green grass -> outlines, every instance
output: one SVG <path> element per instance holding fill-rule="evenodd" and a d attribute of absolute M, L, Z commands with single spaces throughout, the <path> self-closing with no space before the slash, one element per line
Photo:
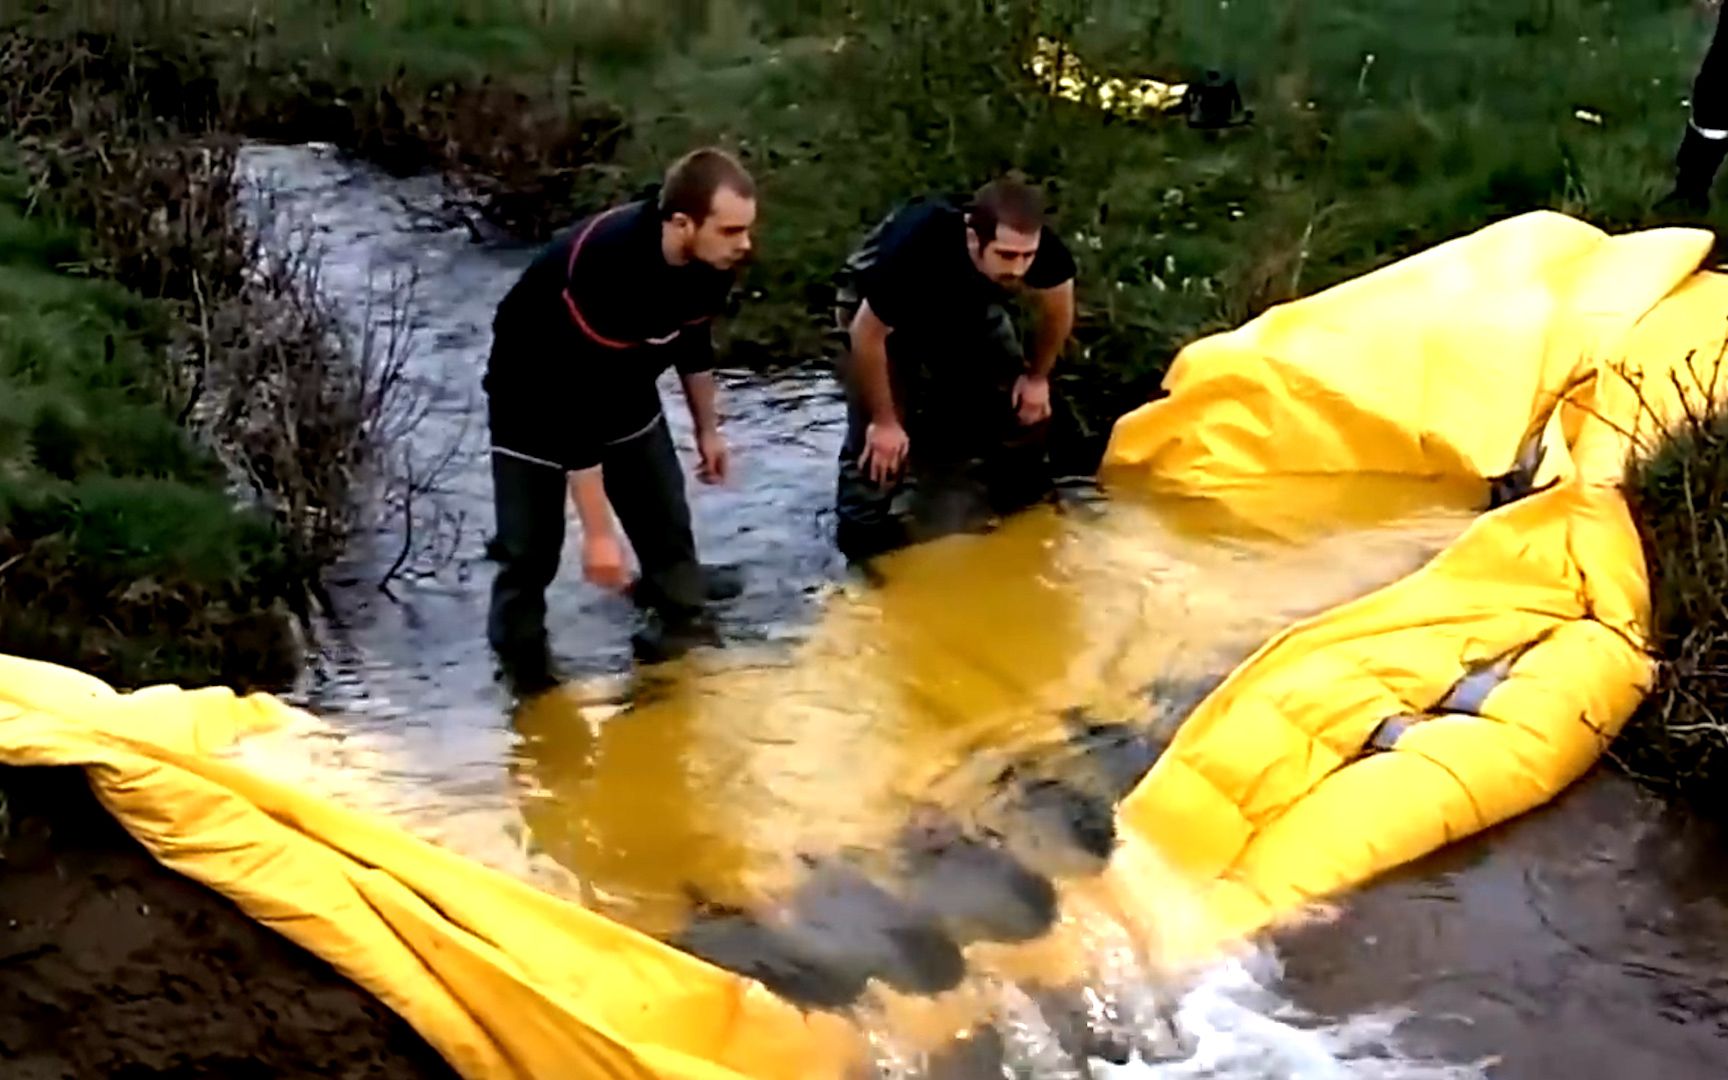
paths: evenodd
<path fill-rule="evenodd" d="M 1018 167 L 1053 188 L 1063 229 L 1081 241 L 1081 348 L 1064 368 L 1094 428 L 1151 391 L 1176 350 L 1194 337 L 1510 214 L 1547 206 L 1617 229 L 1639 224 L 1662 189 L 1709 24 L 1670 0 L 1085 0 L 958 0 L 942 5 L 913 0 L 373 0 L 369 4 L 305 0 L 168 0 L 151 8 L 174 24 L 262 26 L 247 54 L 267 64 L 297 64 L 337 80 L 503 80 L 541 97 L 581 88 L 623 109 L 633 132 L 608 186 L 579 188 L 587 200 L 625 194 L 694 142 L 720 140 L 746 152 L 765 186 L 760 257 L 729 339 L 750 362 L 806 360 L 826 350 L 822 296 L 829 275 L 860 232 L 899 201 L 929 187 L 968 190 L 1000 167 Z M 1046 95 L 1023 71 L 1026 40 L 1037 31 L 1067 39 L 1096 70 L 1183 81 L 1212 66 L 1239 76 L 1257 122 L 1219 137 L 1193 132 L 1171 117 L 1132 124 Z M 582 208 L 550 206 L 543 213 L 554 223 Z"/>
<path fill-rule="evenodd" d="M 77 234 L 43 219 L 13 172 L 0 173 L 0 567 L 0 646 L 9 652 L 69 664 L 127 686 L 156 681 L 245 683 L 282 677 L 285 641 L 281 605 L 291 581 L 274 528 L 227 497 L 218 465 L 178 423 L 168 377 L 168 313 L 109 282 L 78 276 L 84 248 Z"/>
<path fill-rule="evenodd" d="M 743 148 L 763 177 L 766 194 L 759 262 L 733 333 L 774 358 L 793 360 L 820 350 L 820 318 L 807 303 L 866 225 L 901 199 L 928 188 L 967 190 L 1000 167 L 1020 167 L 1055 191 L 1060 226 L 1080 243 L 1081 347 L 1066 364 L 1067 386 L 1094 431 L 1152 391 L 1175 351 L 1195 337 L 1513 213 L 1551 207 L 1615 229 L 1639 225 L 1666 185 L 1686 94 L 1709 29 L 1682 6 L 1650 0 L 1445 2 L 1426 0 L 1050 2 L 1032 17 L 1026 4 L 858 0 L 851 22 L 829 14 L 779 20 L 792 37 L 714 36 L 645 68 L 594 82 L 633 118 L 637 135 L 625 158 L 636 179 L 690 143 L 718 138 Z M 1047 96 L 1021 71 L 1022 41 L 1036 29 L 1066 38 L 1096 70 L 1182 81 L 1213 65 L 1238 76 L 1257 121 L 1219 136 L 1192 131 L 1172 117 L 1133 123 Z M 821 46 L 849 33 L 839 52 Z"/>

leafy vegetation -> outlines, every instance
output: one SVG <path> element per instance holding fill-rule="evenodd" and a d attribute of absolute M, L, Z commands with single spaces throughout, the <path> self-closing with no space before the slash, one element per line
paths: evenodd
<path fill-rule="evenodd" d="M 85 260 L 79 235 L 24 211 L 28 194 L 16 171 L 0 176 L 0 618 L 7 652 L 72 663 L 123 685 L 220 673 L 239 683 L 280 680 L 299 664 L 287 611 L 297 582 L 280 537 L 269 519 L 240 506 L 224 492 L 220 464 L 175 421 L 164 354 L 170 343 L 167 312 L 117 285 L 71 273 Z"/>

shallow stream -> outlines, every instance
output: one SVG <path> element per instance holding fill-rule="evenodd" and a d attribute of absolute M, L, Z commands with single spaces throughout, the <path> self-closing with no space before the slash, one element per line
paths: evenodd
<path fill-rule="evenodd" d="M 906 884 L 906 839 L 991 828 L 1044 880 L 1099 874 L 1085 850 L 1087 813 L 1125 788 L 1206 688 L 1281 628 L 1406 575 L 1457 536 L 1472 514 L 1461 493 L 1403 487 L 1342 492 L 1342 500 L 1374 512 L 1348 529 L 1282 538 L 1226 530 L 1193 507 L 1107 502 L 1080 488 L 988 535 L 949 538 L 889 562 L 880 581 L 850 573 L 832 549 L 827 514 L 843 414 L 831 377 L 820 367 L 769 375 L 724 373 L 722 405 L 738 476 L 725 489 L 689 484 L 703 557 L 743 567 L 747 589 L 722 612 L 723 647 L 632 672 L 629 606 L 583 584 L 571 557 L 549 597 L 554 645 L 573 678 L 557 692 L 513 708 L 484 643 L 491 485 L 479 393 L 493 307 L 533 252 L 482 245 L 435 213 L 444 193 L 434 180 L 392 180 L 316 147 L 253 147 L 243 164 L 273 189 L 278 220 L 310 227 L 322 252 L 323 288 L 355 324 L 383 313 L 393 277 L 416 272 L 408 372 L 427 411 L 408 449 L 421 462 L 454 450 L 436 488 L 415 501 L 416 537 L 438 542 L 380 591 L 403 546 L 403 514 L 383 513 L 335 576 L 337 620 L 299 697 L 318 721 L 247 753 L 275 774 L 388 816 L 415 832 L 663 938 L 688 933 L 695 912 L 770 907 L 822 874 L 839 874 L 829 924 L 839 937 L 876 916 L 846 873 Z M 1126 948 L 1101 893 L 1063 889 L 1060 920 L 1076 947 L 1057 960 L 966 963 L 963 1014 L 919 1015 L 915 993 L 867 993 L 857 1006 L 886 1076 L 977 1076 L 1096 1077 L 1706 1077 L 1728 1073 L 1728 866 L 1721 840 L 1603 770 L 1542 811 L 1426 860 L 1346 899 L 1336 918 L 1261 943 L 1241 960 L 1170 983 Z M 984 923 L 1023 925 L 1038 902 L 1000 886 L 999 865 L 970 865 L 943 878 L 941 901 L 982 907 Z M 988 1031 L 929 1061 L 915 1032 L 935 1021 Z M 688 459 L 689 428 L 674 381 L 666 383 L 668 417 Z"/>

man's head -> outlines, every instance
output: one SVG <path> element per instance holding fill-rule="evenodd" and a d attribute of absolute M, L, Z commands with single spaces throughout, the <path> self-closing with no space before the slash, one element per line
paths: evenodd
<path fill-rule="evenodd" d="M 1036 188 L 1015 179 L 1004 178 L 993 181 L 977 191 L 968 207 L 966 216 L 968 249 L 975 266 L 987 277 L 1003 286 L 1017 285 L 1025 276 L 1036 256 L 1045 220 L 1043 198 Z"/>
<path fill-rule="evenodd" d="M 735 267 L 751 250 L 751 231 L 756 215 L 756 189 L 752 177 L 735 158 L 716 148 L 702 148 L 685 155 L 668 169 L 658 198 L 666 256 L 675 263 L 700 262 L 724 271 Z"/>

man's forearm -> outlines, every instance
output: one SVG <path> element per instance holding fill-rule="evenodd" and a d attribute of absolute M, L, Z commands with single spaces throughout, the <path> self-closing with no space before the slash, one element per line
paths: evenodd
<path fill-rule="evenodd" d="M 595 466 L 570 473 L 568 477 L 569 490 L 585 538 L 612 534 L 614 530 L 611 507 L 605 491 L 602 466 Z"/>
<path fill-rule="evenodd" d="M 869 308 L 867 301 L 860 309 L 849 330 L 851 350 L 851 379 L 873 421 L 879 424 L 898 423 L 898 418 L 893 399 L 889 369 L 886 328 Z"/>
<path fill-rule="evenodd" d="M 1039 294 L 1039 313 L 1033 351 L 1029 360 L 1030 374 L 1045 378 L 1049 376 L 1072 331 L 1074 320 L 1073 284 L 1070 282 Z"/>
<path fill-rule="evenodd" d="M 711 371 L 681 375 L 690 416 L 698 434 L 717 431 L 719 423 L 716 381 Z"/>
<path fill-rule="evenodd" d="M 872 342 L 854 351 L 853 367 L 859 391 L 873 421 L 882 424 L 899 422 L 894 404 L 885 346 L 879 342 Z"/>

